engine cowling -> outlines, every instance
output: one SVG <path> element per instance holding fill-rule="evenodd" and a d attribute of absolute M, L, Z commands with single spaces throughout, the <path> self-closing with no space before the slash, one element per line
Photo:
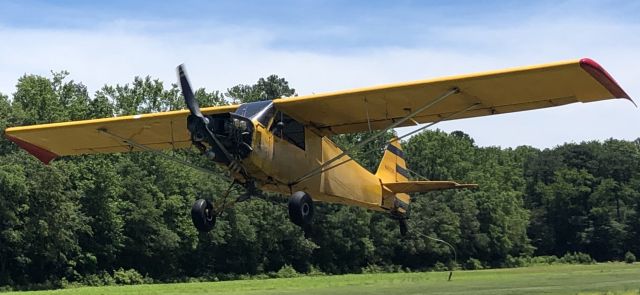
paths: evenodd
<path fill-rule="evenodd" d="M 227 158 L 221 148 L 215 142 L 211 135 L 212 133 L 229 153 L 238 160 L 248 157 L 252 150 L 252 142 L 254 127 L 250 119 L 234 113 L 224 113 L 206 116 L 209 122 L 205 127 L 200 119 L 192 115 L 188 117 L 187 122 L 188 128 L 191 134 L 191 140 L 201 151 L 201 152 L 214 161 L 225 164 L 229 164 L 232 160 Z M 204 128 L 209 128 L 210 133 Z"/>

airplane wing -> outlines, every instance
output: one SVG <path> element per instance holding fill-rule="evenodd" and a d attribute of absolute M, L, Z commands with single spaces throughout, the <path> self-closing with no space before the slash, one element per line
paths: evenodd
<path fill-rule="evenodd" d="M 46 124 L 9 128 L 5 130 L 5 136 L 36 157 L 44 163 L 48 163 L 53 159 L 59 156 L 85 154 L 122 152 L 135 151 L 140 149 L 119 139 L 114 135 L 134 141 L 138 144 L 157 150 L 164 149 L 184 148 L 191 145 L 190 135 L 186 125 L 186 119 L 189 114 L 188 110 L 166 112 L 98 119 Z M 202 113 L 206 115 L 219 113 L 232 112 L 237 109 L 237 105 L 202 108 Z M 107 130 L 111 135 L 105 134 L 99 130 Z"/>
<path fill-rule="evenodd" d="M 473 188 L 477 188 L 479 186 L 476 184 L 459 184 L 453 181 L 407 181 L 403 182 L 383 183 L 383 185 L 392 192 L 397 193 L 407 193 L 424 192 L 440 190 L 453 189 Z"/>
<path fill-rule="evenodd" d="M 430 101 L 455 87 L 460 91 L 422 112 L 403 124 L 434 122 L 470 107 L 469 111 L 459 115 L 455 119 L 489 115 L 549 107 L 576 102 L 587 102 L 615 98 L 631 99 L 604 69 L 589 58 L 555 63 L 473 74 L 394 84 L 322 94 L 274 100 L 275 106 L 297 120 L 317 129 L 328 135 L 382 129 L 405 117 Z M 125 138 L 152 149 L 167 149 L 188 147 L 191 143 L 186 125 L 187 110 L 99 119 L 8 128 L 5 132 L 5 136 L 46 163 L 58 156 L 84 154 L 133 151 L 139 149 L 123 141 Z M 234 112 L 238 105 L 202 108 L 204 114 Z M 102 133 L 103 128 L 118 136 L 108 136 Z"/>
<path fill-rule="evenodd" d="M 626 98 L 633 102 L 629 96 L 601 66 L 591 59 L 586 58 L 576 60 L 456 76 L 393 84 L 328 93 L 274 100 L 276 107 L 300 122 L 316 128 L 326 135 L 358 132 L 384 129 L 430 102 L 453 88 L 458 88 L 460 92 L 449 97 L 418 114 L 400 126 L 439 121 L 467 108 L 471 109 L 450 119 L 459 119 L 551 107 L 577 102 L 589 102 L 617 98 Z"/>

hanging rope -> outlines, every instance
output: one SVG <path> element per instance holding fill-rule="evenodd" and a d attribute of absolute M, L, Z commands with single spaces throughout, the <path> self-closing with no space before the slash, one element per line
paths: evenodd
<path fill-rule="evenodd" d="M 441 239 L 429 236 L 419 232 L 415 232 L 415 234 L 416 234 L 424 238 L 425 238 L 438 242 L 442 243 L 446 245 L 453 251 L 454 257 L 454 262 L 456 266 L 457 264 L 457 253 L 455 247 L 446 241 Z M 451 281 L 452 276 L 453 272 L 453 267 L 449 267 L 449 272 L 448 281 Z"/>

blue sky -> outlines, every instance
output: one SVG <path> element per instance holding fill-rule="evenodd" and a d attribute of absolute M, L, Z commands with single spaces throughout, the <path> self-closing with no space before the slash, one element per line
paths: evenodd
<path fill-rule="evenodd" d="M 12 94 L 17 78 L 26 73 L 48 75 L 50 70 L 69 70 L 73 79 L 84 82 L 93 92 L 105 84 L 130 82 L 135 75 L 151 75 L 169 83 L 175 80 L 174 66 L 185 61 L 195 85 L 222 90 L 239 83 L 253 83 L 260 77 L 273 73 L 286 77 L 300 94 L 305 94 L 508 67 L 584 57 L 591 57 L 601 63 L 635 99 L 640 95 L 640 58 L 640 1 L 304 1 L 0 1 L 0 93 Z M 549 147 L 569 141 L 615 138 L 634 139 L 640 136 L 640 129 L 621 126 L 640 126 L 639 111 L 621 100 L 590 104 L 581 104 L 553 109 L 444 123 L 437 126 L 447 131 L 462 130 L 474 137 L 480 145 L 516 146 L 525 144 L 540 147 Z"/>
<path fill-rule="evenodd" d="M 608 23 L 639 23 L 640 19 L 634 12 L 640 11 L 640 2 L 634 1 L 379 1 L 123 1 L 28 1 L 0 1 L 4 10 L 0 24 L 4 26 L 26 28 L 97 29 L 114 23 L 131 21 L 146 22 L 149 26 L 133 29 L 159 33 L 188 32 L 195 29 L 223 27 L 250 27 L 277 33 L 270 42 L 270 46 L 294 49 L 330 50 L 341 52 L 373 47 L 386 46 L 418 47 L 426 45 L 437 47 L 464 46 L 464 40 L 446 38 L 437 32 L 444 27 L 479 26 L 496 28 L 543 19 L 593 19 Z"/>

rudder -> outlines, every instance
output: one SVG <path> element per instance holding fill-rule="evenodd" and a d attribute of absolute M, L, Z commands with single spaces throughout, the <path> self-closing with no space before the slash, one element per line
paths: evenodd
<path fill-rule="evenodd" d="M 399 138 L 394 138 L 387 146 L 375 175 L 380 179 L 381 183 L 386 183 L 405 182 L 409 180 L 409 175 L 404 157 L 404 155 Z M 410 199 L 409 195 L 405 193 L 395 193 L 385 188 L 382 197 L 382 207 L 391 209 L 391 214 L 398 218 L 404 218 L 408 214 Z"/>
<path fill-rule="evenodd" d="M 375 175 L 385 183 L 392 182 L 401 182 L 409 180 L 409 175 L 404 158 L 404 154 L 400 142 L 398 138 L 394 138 L 392 142 L 387 145 L 381 161 Z"/>

